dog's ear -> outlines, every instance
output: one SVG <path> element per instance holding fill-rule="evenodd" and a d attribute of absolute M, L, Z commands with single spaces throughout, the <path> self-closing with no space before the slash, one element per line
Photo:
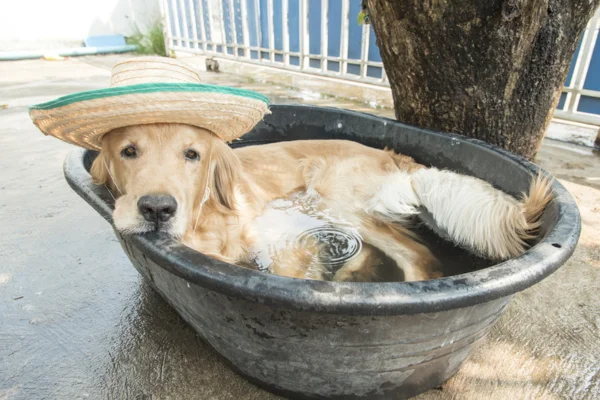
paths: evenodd
<path fill-rule="evenodd" d="M 93 179 L 93 182 L 98 185 L 105 185 L 108 183 L 109 177 L 104 161 L 104 157 L 102 151 L 101 151 L 96 158 L 93 163 L 90 169 L 90 173 Z"/>
<path fill-rule="evenodd" d="M 234 189 L 240 178 L 241 164 L 229 146 L 224 142 L 220 142 L 212 148 L 212 159 L 215 164 L 213 176 L 210 180 L 211 197 L 220 205 L 229 211 L 235 211 L 235 203 Z"/>

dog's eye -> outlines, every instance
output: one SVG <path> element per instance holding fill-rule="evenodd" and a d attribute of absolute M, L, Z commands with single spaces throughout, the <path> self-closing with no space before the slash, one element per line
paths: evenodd
<path fill-rule="evenodd" d="M 121 155 L 125 158 L 136 158 L 137 156 L 137 150 L 134 145 L 130 145 L 126 147 L 121 151 Z"/>
<path fill-rule="evenodd" d="M 188 149 L 185 153 L 185 157 L 187 160 L 196 161 L 200 159 L 199 153 L 192 149 Z"/>

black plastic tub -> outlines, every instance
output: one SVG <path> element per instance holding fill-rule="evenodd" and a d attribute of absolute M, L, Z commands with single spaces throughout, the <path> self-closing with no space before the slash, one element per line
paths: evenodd
<path fill-rule="evenodd" d="M 292 397 L 309 398 L 344 398 L 395 399 L 408 397 L 437 386 L 454 374 L 500 316 L 513 295 L 540 281 L 561 266 L 573 252 L 580 233 L 580 218 L 575 202 L 562 185 L 555 181 L 553 187 L 555 198 L 544 214 L 542 240 L 520 257 L 474 272 L 422 282 L 398 283 L 343 283 L 295 279 L 272 275 L 220 262 L 196 252 L 162 234 L 126 237 L 117 234 L 124 249 L 135 267 L 190 325 L 244 376 L 267 389 Z M 379 148 L 390 146 L 422 163 L 482 178 L 512 195 L 527 191 L 530 179 L 540 171 L 532 163 L 482 142 L 407 126 L 388 119 L 343 110 L 302 106 L 272 106 L 272 114 L 233 146 L 240 146 L 299 139 L 348 139 Z M 113 201 L 106 189 L 92 184 L 88 169 L 96 153 L 80 150 L 72 152 L 65 163 L 65 175 L 72 188 L 110 223 Z"/>

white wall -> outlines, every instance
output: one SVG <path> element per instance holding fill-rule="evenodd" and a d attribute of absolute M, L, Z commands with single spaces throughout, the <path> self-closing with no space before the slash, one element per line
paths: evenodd
<path fill-rule="evenodd" d="M 38 48 L 42 45 L 53 47 L 67 43 L 80 43 L 86 36 L 97 35 L 120 34 L 127 35 L 132 33 L 136 24 L 143 31 L 147 26 L 160 19 L 159 0 L 0 0 L 0 50 L 12 50 L 30 48 Z"/>

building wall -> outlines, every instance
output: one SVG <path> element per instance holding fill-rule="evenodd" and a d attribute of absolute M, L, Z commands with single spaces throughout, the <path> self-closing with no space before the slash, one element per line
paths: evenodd
<path fill-rule="evenodd" d="M 0 12 L 0 51 L 63 47 L 67 45 L 79 45 L 85 37 L 93 35 L 102 35 L 119 34 L 128 35 L 134 32 L 137 25 L 142 31 L 154 21 L 158 21 L 160 17 L 159 0 L 6 0 L 2 5 L 2 12 Z"/>

